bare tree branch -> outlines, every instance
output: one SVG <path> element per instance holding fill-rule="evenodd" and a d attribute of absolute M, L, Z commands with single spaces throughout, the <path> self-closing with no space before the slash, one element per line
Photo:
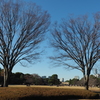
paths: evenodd
<path fill-rule="evenodd" d="M 22 61 L 23 60 L 24 60 L 30 63 L 30 62 L 34 62 L 34 60 L 38 59 L 41 52 L 39 49 L 40 42 L 41 43 L 44 39 L 44 34 L 46 33 L 48 26 L 49 28 L 50 20 L 49 22 L 50 17 L 48 13 L 46 11 L 42 11 L 40 7 L 33 3 L 28 4 L 30 5 L 20 2 L 20 3 L 16 0 L 15 1 L 11 0 L 0 0 L 0 63 L 4 68 L 6 72 L 4 73 L 9 73 L 6 71 L 12 71 L 13 68 L 17 63 Z"/>
<path fill-rule="evenodd" d="M 89 20 L 88 16 L 84 16 L 76 18 L 71 18 L 68 20 L 63 20 L 61 24 L 60 25 L 56 24 L 52 31 L 51 31 L 53 38 L 51 45 L 58 51 L 57 54 L 52 57 L 49 58 L 58 65 L 58 64 L 61 65 L 61 64 L 69 67 L 70 68 L 81 70 L 86 80 L 87 75 L 90 75 L 90 73 L 93 67 L 98 60 L 99 60 L 100 56 L 100 13 L 98 13 L 94 15 L 94 21 L 89 21 Z M 69 61 L 70 58 L 70 61 L 74 61 L 77 66 L 71 65 L 71 63 L 68 63 Z"/>

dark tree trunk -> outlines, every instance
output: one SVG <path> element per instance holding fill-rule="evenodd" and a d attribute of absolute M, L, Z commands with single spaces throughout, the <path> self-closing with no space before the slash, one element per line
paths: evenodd
<path fill-rule="evenodd" d="M 85 76 L 85 89 L 88 90 L 89 88 L 89 75 Z"/>
<path fill-rule="evenodd" d="M 6 67 L 4 70 L 4 82 L 3 87 L 8 87 L 9 81 L 9 77 L 10 73 L 8 69 Z"/>

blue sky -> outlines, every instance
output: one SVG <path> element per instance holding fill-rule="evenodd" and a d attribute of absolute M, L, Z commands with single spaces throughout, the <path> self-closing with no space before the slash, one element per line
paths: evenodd
<path fill-rule="evenodd" d="M 47 10 L 48 12 L 51 16 L 51 23 L 54 23 L 56 21 L 60 22 L 62 18 L 68 18 L 69 14 L 70 16 L 71 14 L 76 16 L 81 15 L 87 14 L 91 16 L 93 14 L 99 11 L 100 11 L 100 0 L 22 0 L 28 2 L 33 2 L 40 6 L 43 10 Z M 59 79 L 60 78 L 64 78 L 64 80 L 66 80 L 74 78 L 74 76 L 79 76 L 80 78 L 82 77 L 82 73 L 80 71 L 76 70 L 68 70 L 63 68 L 63 66 L 59 67 L 52 67 L 51 64 L 50 65 L 48 58 L 47 60 L 48 55 L 52 55 L 54 53 L 51 48 L 47 48 L 49 47 L 47 41 L 44 41 L 43 45 L 45 49 L 45 55 L 43 55 L 41 62 L 38 62 L 38 63 L 34 65 L 30 65 L 30 67 L 23 67 L 19 64 L 18 64 L 14 67 L 13 72 L 18 72 L 34 74 L 35 73 L 41 76 L 47 76 L 47 77 L 52 75 L 53 74 L 58 74 Z M 49 34 L 48 32 L 47 34 Z"/>

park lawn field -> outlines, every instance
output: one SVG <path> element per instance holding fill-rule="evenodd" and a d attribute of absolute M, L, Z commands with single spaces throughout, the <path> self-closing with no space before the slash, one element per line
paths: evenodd
<path fill-rule="evenodd" d="M 10 86 L 6 88 L 7 87 L 0 87 L 0 100 L 60 100 L 75 99 L 98 99 L 99 97 L 99 95 L 93 92 L 82 89 L 77 89 L 63 88 L 59 88 L 58 86 L 58 89 L 55 85 L 54 87 L 50 86 L 44 87 L 46 86 L 34 86 L 26 87 L 25 85 L 21 86 L 16 86 L 16 87 L 12 85 L 12 87 L 10 84 Z"/>
<path fill-rule="evenodd" d="M 57 88 L 70 89 L 85 89 L 85 87 L 79 86 L 58 86 L 60 87 L 54 86 L 42 85 L 30 85 L 30 87 L 37 87 L 50 88 Z M 100 88 L 96 87 L 89 87 L 89 90 L 96 91 L 96 92 L 100 92 Z M 25 85 L 9 85 L 9 87 L 28 87 Z"/>

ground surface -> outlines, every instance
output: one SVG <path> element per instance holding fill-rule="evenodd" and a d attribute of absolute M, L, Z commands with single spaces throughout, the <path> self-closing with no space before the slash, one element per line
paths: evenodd
<path fill-rule="evenodd" d="M 52 88 L 63 88 L 67 89 L 65 88 L 72 89 L 86 89 L 84 87 L 78 86 L 57 86 L 59 87 L 55 86 L 51 86 L 41 85 L 30 85 L 30 87 L 39 87 Z M 96 87 L 89 87 L 89 90 L 100 92 L 100 88 Z M 9 85 L 9 87 L 28 87 L 25 85 Z"/>
<path fill-rule="evenodd" d="M 54 86 L 50 86 L 36 85 L 32 85 L 28 86 L 24 85 L 10 85 L 8 86 L 10 87 L 6 88 L 1 87 L 0 90 L 0 98 L 4 96 L 7 96 L 9 99 L 10 94 L 11 96 L 14 95 L 16 96 L 14 97 L 20 98 L 18 97 L 22 98 L 24 97 L 24 98 L 24 99 L 18 99 L 15 100 L 30 100 L 28 99 L 25 99 L 26 98 L 24 96 L 26 96 L 28 98 L 28 97 L 33 96 L 32 98 L 34 98 L 34 95 L 35 93 L 37 97 L 39 94 L 40 98 L 42 95 L 42 97 L 46 97 L 46 98 L 43 99 L 49 100 L 47 97 L 49 97 L 54 96 L 54 97 L 55 99 L 55 95 L 56 97 L 57 95 L 59 99 L 59 95 L 61 98 L 65 98 L 62 100 L 67 100 L 65 99 L 67 95 L 72 96 L 70 95 L 74 96 L 76 98 L 78 97 L 76 96 L 84 98 L 89 97 L 91 97 L 96 94 L 93 94 L 96 93 L 100 94 L 100 89 L 96 87 L 89 88 L 89 91 L 86 91 L 84 87 L 74 86 L 58 86 L 60 87 Z M 91 93 L 91 91 L 94 92 L 94 93 Z M 8 100 L 12 100 L 14 99 L 10 99 Z M 4 93 L 7 92 L 7 94 Z M 56 100 L 54 99 L 52 99 L 52 100 Z M 35 99 L 37 100 L 36 97 Z M 30 99 L 31 100 L 32 100 L 34 99 Z M 59 100 L 61 100 L 60 98 Z"/>

